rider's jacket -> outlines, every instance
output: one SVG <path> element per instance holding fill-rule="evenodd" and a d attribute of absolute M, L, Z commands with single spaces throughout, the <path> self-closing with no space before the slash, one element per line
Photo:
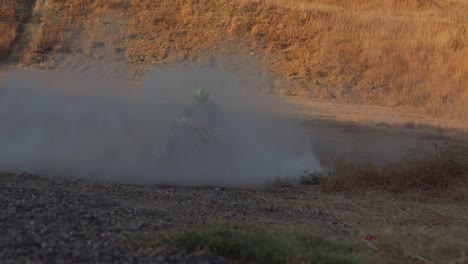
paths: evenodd
<path fill-rule="evenodd" d="M 224 126 L 226 122 L 224 115 L 220 107 L 212 100 L 207 100 L 202 103 L 198 103 L 186 110 L 185 116 L 196 121 L 209 124 L 211 126 L 217 127 Z"/>

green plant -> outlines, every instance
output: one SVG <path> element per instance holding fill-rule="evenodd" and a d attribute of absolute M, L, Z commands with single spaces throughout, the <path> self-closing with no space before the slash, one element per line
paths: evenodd
<path fill-rule="evenodd" d="M 326 240 L 296 229 L 290 229 L 273 232 L 265 231 L 248 227 L 236 228 L 236 229 L 223 226 L 215 226 L 211 228 L 196 228 L 180 230 L 152 236 L 133 238 L 132 241 L 139 241 L 140 245 L 157 244 L 168 245 L 186 253 L 190 253 L 202 250 L 208 252 L 213 255 L 222 256 L 235 261 L 245 262 L 266 263 L 285 263 L 289 262 L 296 263 L 299 259 L 308 263 L 357 263 L 356 250 L 349 244 L 335 242 Z"/>

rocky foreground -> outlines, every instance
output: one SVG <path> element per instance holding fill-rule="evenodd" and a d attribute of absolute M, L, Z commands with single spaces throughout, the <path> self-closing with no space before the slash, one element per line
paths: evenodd
<path fill-rule="evenodd" d="M 261 190 L 242 190 L 215 188 L 175 188 L 164 186 L 152 186 L 148 187 L 112 184 L 108 185 L 84 181 L 51 180 L 33 176 L 5 174 L 0 177 L 0 255 L 1 263 L 48 262 L 112 262 L 193 263 L 226 263 L 225 258 L 202 255 L 184 255 L 180 253 L 166 250 L 156 252 L 150 249 L 141 249 L 129 246 L 124 242 L 127 235 L 148 232 L 155 232 L 184 225 L 200 225 L 223 219 L 237 222 L 280 223 L 306 223 L 321 222 L 325 218 L 319 210 L 311 208 L 286 207 L 273 204 Z M 298 196 L 290 196 L 293 201 Z"/>
<path fill-rule="evenodd" d="M 270 230 L 294 226 L 329 240 L 342 240 L 363 248 L 367 255 L 377 251 L 378 257 L 385 260 L 396 259 L 406 263 L 421 257 L 436 261 L 449 259 L 459 263 L 464 263 L 460 256 L 467 243 L 465 239 L 468 228 L 468 221 L 465 201 L 456 202 L 437 200 L 433 201 L 391 196 L 384 193 L 353 194 L 339 193 L 324 193 L 314 186 L 239 188 L 150 186 L 102 183 L 82 180 L 51 179 L 28 175 L 0 174 L 0 263 L 229 263 L 228 259 L 202 252 L 188 253 L 168 247 L 130 243 L 129 238 L 140 235 L 156 234 L 188 227 L 209 227 L 213 224 L 247 225 Z M 451 246 L 454 256 L 448 256 L 444 250 L 448 242 Z M 365 237 L 376 238 L 372 245 L 366 243 Z"/>

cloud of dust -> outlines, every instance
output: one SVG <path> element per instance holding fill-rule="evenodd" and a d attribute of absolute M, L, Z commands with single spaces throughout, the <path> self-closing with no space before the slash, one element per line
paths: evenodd
<path fill-rule="evenodd" d="M 150 73 L 141 83 L 128 83 L 117 80 L 106 80 L 102 78 L 53 72 L 41 73 L 21 71 L 8 73 L 0 88 L 0 171 L 37 173 L 44 176 L 82 178 L 125 183 L 239 186 L 265 183 L 275 177 L 300 177 L 304 170 L 319 170 L 319 165 L 310 149 L 306 133 L 291 119 L 281 114 L 281 101 L 260 94 L 256 91 L 268 81 L 258 72 L 241 73 L 222 69 L 195 65 L 169 67 Z M 161 160 L 159 155 L 173 134 L 170 123 L 181 115 L 186 108 L 194 104 L 192 89 L 202 87 L 210 91 L 210 96 L 221 108 L 227 121 L 227 126 L 223 133 L 222 144 L 213 144 L 202 152 L 187 146 L 181 154 L 168 160 Z"/>

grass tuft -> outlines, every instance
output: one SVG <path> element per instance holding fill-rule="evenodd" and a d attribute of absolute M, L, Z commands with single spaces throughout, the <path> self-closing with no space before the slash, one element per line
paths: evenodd
<path fill-rule="evenodd" d="M 144 245 L 157 244 L 168 245 L 186 253 L 193 253 L 199 251 L 205 251 L 216 256 L 222 256 L 234 261 L 262 263 L 296 263 L 302 261 L 309 263 L 357 263 L 356 251 L 351 245 L 347 244 L 329 241 L 318 237 L 312 236 L 297 230 L 286 230 L 274 232 L 269 232 L 251 228 L 240 228 L 234 229 L 223 226 L 216 226 L 212 228 L 199 228 L 182 230 L 152 237 L 139 237 L 137 240 Z"/>

